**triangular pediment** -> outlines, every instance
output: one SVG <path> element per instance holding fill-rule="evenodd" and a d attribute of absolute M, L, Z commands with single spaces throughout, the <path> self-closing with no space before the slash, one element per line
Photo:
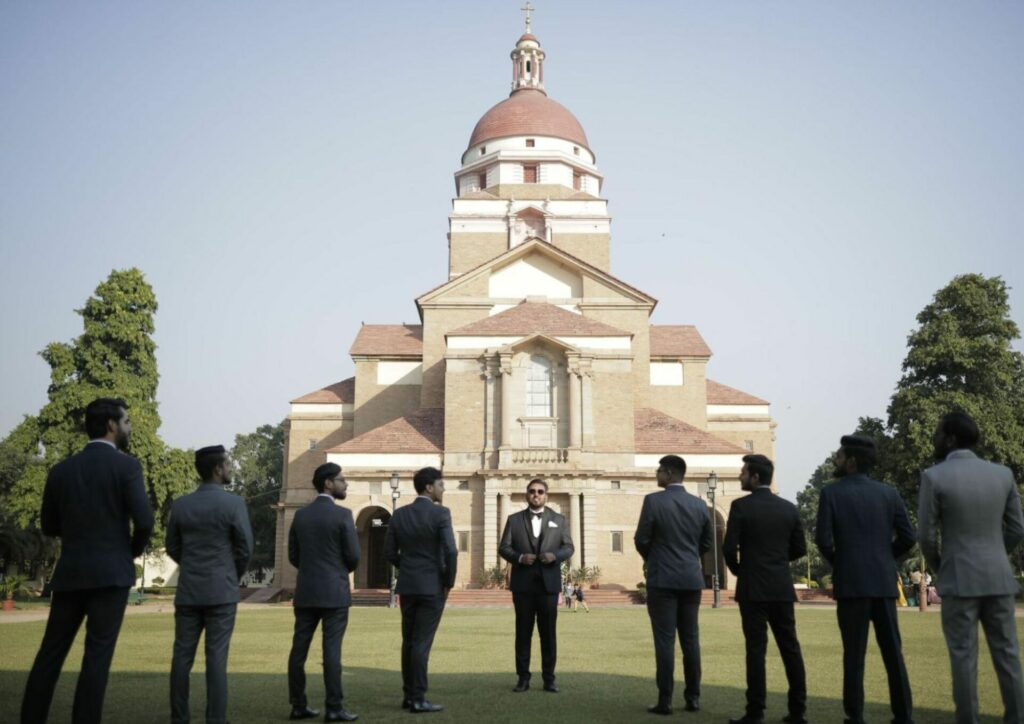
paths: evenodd
<path fill-rule="evenodd" d="M 652 310 L 657 303 L 655 298 L 551 244 L 537 238 L 531 238 L 525 242 L 465 273 L 419 296 L 415 301 L 422 317 L 422 307 L 449 298 L 477 298 L 485 296 L 497 299 L 523 299 L 530 296 L 538 296 L 556 299 L 580 298 L 612 298 L 635 304 L 649 305 Z"/>

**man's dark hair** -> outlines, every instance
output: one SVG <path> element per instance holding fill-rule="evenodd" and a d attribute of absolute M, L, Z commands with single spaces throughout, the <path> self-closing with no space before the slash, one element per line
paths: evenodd
<path fill-rule="evenodd" d="M 441 471 L 432 467 L 426 467 L 417 471 L 414 475 L 413 481 L 415 490 L 417 494 L 422 494 L 428 485 L 431 485 L 443 477 Z"/>
<path fill-rule="evenodd" d="M 853 459 L 856 463 L 858 473 L 866 474 L 873 468 L 877 461 L 878 455 L 876 442 L 872 438 L 862 435 L 846 435 L 841 438 L 841 448 L 848 459 Z"/>
<path fill-rule="evenodd" d="M 316 468 L 313 478 L 313 485 L 318 493 L 323 493 L 326 481 L 337 476 L 341 472 L 342 468 L 334 463 L 325 463 Z"/>
<path fill-rule="evenodd" d="M 204 448 L 197 451 L 195 457 L 195 467 L 202 481 L 206 482 L 212 479 L 214 469 L 223 463 L 227 458 L 227 451 L 221 446 L 213 446 L 208 448 Z"/>
<path fill-rule="evenodd" d="M 760 454 L 750 454 L 745 456 L 741 459 L 747 466 L 749 473 L 758 475 L 759 479 L 759 484 L 763 486 L 770 486 L 774 472 L 774 463 L 767 457 Z"/>
<path fill-rule="evenodd" d="M 546 493 L 548 490 L 548 486 L 547 482 L 540 478 L 535 478 L 529 482 L 527 486 L 527 490 L 534 484 L 539 484 L 543 486 Z"/>
<path fill-rule="evenodd" d="M 87 405 L 85 412 L 85 428 L 89 439 L 103 438 L 107 433 L 108 429 L 108 421 L 112 420 L 116 422 L 120 420 L 127 405 L 124 400 L 117 398 L 98 398 Z"/>
<path fill-rule="evenodd" d="M 974 419 L 965 412 L 957 410 L 946 414 L 941 418 L 939 423 L 941 432 L 945 436 L 952 436 L 956 441 L 956 447 L 960 449 L 973 449 L 978 443 L 980 436 L 978 427 Z"/>
<path fill-rule="evenodd" d="M 679 456 L 675 455 L 668 455 L 663 457 L 659 460 L 659 464 L 679 476 L 680 478 L 685 476 L 687 468 L 685 460 Z"/>

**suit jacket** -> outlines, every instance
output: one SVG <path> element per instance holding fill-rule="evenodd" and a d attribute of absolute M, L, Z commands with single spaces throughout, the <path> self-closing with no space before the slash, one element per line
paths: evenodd
<path fill-rule="evenodd" d="M 41 526 L 44 534 L 62 539 L 61 553 L 52 580 L 53 591 L 66 591 L 106 587 L 131 587 L 136 579 L 133 559 L 144 552 L 154 525 L 154 516 L 144 485 L 142 469 L 138 461 L 103 442 L 92 441 L 80 452 L 55 465 L 50 471 L 45 485 L 41 513 Z"/>
<path fill-rule="evenodd" d="M 238 602 L 240 598 L 239 581 L 244 574 L 253 549 L 253 540 L 247 508 L 242 498 L 226 491 L 220 483 L 202 483 L 195 491 L 175 500 L 172 505 L 166 533 L 166 552 L 179 566 L 175 605 L 210 606 Z"/>
<path fill-rule="evenodd" d="M 757 488 L 749 495 L 734 501 L 731 506 L 723 547 L 726 565 L 738 578 L 735 597 L 737 601 L 796 601 L 796 596 L 788 563 L 806 555 L 806 542 L 803 528 L 795 505 L 776 495 L 768 488 Z"/>
<path fill-rule="evenodd" d="M 712 547 L 711 521 L 707 505 L 699 498 L 689 493 L 680 485 L 670 485 L 663 490 L 649 494 L 644 499 L 634 540 L 636 548 L 646 562 L 647 586 L 683 590 L 701 590 L 705 587 L 700 557 Z"/>
<path fill-rule="evenodd" d="M 396 510 L 388 527 L 385 544 L 385 555 L 388 561 L 399 569 L 396 592 L 400 594 L 421 595 L 435 595 L 454 586 L 458 556 L 452 528 L 450 511 L 445 507 L 433 503 L 425 496 L 418 496 L 413 502 Z"/>
<path fill-rule="evenodd" d="M 941 463 L 922 472 L 919 499 L 919 538 L 923 552 L 931 568 L 938 572 L 938 590 L 941 595 L 970 597 L 1015 594 L 1020 591 L 1007 556 L 1024 539 L 1024 522 L 1017 485 L 1010 468 L 979 459 L 971 450 L 955 450 Z"/>
<path fill-rule="evenodd" d="M 360 548 L 352 514 L 349 509 L 335 504 L 330 497 L 318 495 L 312 502 L 295 513 L 289 533 L 288 554 L 289 562 L 299 570 L 293 607 L 338 608 L 351 606 L 349 574 L 357 568 L 360 558 Z"/>
<path fill-rule="evenodd" d="M 540 536 L 536 539 L 533 535 L 532 515 L 529 509 L 510 515 L 506 521 L 499 548 L 500 555 L 512 564 L 510 590 L 514 592 L 526 592 L 532 590 L 533 577 L 542 576 L 545 590 L 550 593 L 558 593 L 561 589 L 560 563 L 572 557 L 575 549 L 564 517 L 546 507 L 542 511 Z M 537 561 L 531 567 L 519 564 L 520 555 L 530 553 L 538 554 L 546 552 L 554 553 L 556 559 L 547 565 Z"/>
<path fill-rule="evenodd" d="M 843 477 L 823 488 L 820 495 L 816 529 L 816 543 L 821 553 L 833 566 L 833 585 L 836 598 L 894 598 L 898 596 L 896 560 L 909 551 L 915 542 L 914 531 L 909 521 L 903 500 L 893 487 L 871 479 L 862 473 Z"/>

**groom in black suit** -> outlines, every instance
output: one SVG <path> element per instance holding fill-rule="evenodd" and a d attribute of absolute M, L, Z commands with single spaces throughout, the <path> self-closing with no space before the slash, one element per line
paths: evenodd
<path fill-rule="evenodd" d="M 532 633 L 536 622 L 540 637 L 544 690 L 556 694 L 559 690 L 555 684 L 557 599 L 561 588 L 560 563 L 572 557 L 574 546 L 564 517 L 546 507 L 548 488 L 545 480 L 533 479 L 527 487 L 528 509 L 508 516 L 499 547 L 500 556 L 512 564 L 510 587 L 516 615 L 515 655 L 518 680 L 513 692 L 523 692 L 529 688 Z"/>
<path fill-rule="evenodd" d="M 22 724 L 45 722 L 62 665 L 83 621 L 87 619 L 85 649 L 75 693 L 71 721 L 75 724 L 100 722 L 109 671 L 126 605 L 128 593 L 136 578 L 133 560 L 144 552 L 154 525 L 154 516 L 145 488 L 142 468 L 136 459 L 119 451 L 127 448 L 132 430 L 124 400 L 101 398 L 90 403 L 85 410 L 85 428 L 90 439 L 83 451 L 55 465 L 49 472 L 43 494 L 41 525 L 44 534 L 62 539 L 61 554 L 52 579 L 52 601 L 44 637 L 27 682 L 21 712 Z"/>
<path fill-rule="evenodd" d="M 770 488 L 775 466 L 764 454 L 744 455 L 740 479 L 743 490 L 752 493 L 734 501 L 731 506 L 723 547 L 725 562 L 738 579 L 735 597 L 739 605 L 746 650 L 747 705 L 745 715 L 730 720 L 730 724 L 764 724 L 763 714 L 766 704 L 766 681 L 765 660 L 767 645 L 767 628 L 771 628 L 782 658 L 789 686 L 788 699 L 789 712 L 782 720 L 788 724 L 806 724 L 806 675 L 800 646 L 796 633 L 794 606 L 796 599 L 789 563 L 806 555 L 805 533 L 795 505 L 773 493 Z"/>
<path fill-rule="evenodd" d="M 357 715 L 343 709 L 341 650 L 351 602 L 349 575 L 358 566 L 360 551 L 351 510 L 335 504 L 347 496 L 347 483 L 339 466 L 333 463 L 325 463 L 314 471 L 313 484 L 318 494 L 314 500 L 295 514 L 289 533 L 288 555 L 290 563 L 299 570 L 293 606 L 295 618 L 293 641 L 288 663 L 289 699 L 292 707 L 289 719 L 296 720 L 316 717 L 320 711 L 308 707 L 305 688 L 306 680 L 304 668 L 312 638 L 318 625 L 322 623 L 323 674 L 326 696 L 325 722 L 356 721 Z"/>

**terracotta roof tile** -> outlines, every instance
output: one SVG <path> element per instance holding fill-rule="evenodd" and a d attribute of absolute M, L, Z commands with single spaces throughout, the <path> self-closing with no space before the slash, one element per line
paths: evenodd
<path fill-rule="evenodd" d="M 573 114 L 563 106 L 550 98 L 542 91 L 535 89 L 518 89 L 507 98 L 494 106 L 483 115 L 474 128 L 468 146 L 468 148 L 495 138 L 514 136 L 548 136 L 564 139 L 588 148 L 589 144 L 583 128 Z"/>
<path fill-rule="evenodd" d="M 422 325 L 403 325 L 363 325 L 360 330 L 349 351 L 349 355 L 360 355 L 373 356 L 377 355 L 422 357 L 422 340 L 423 330 Z"/>
<path fill-rule="evenodd" d="M 735 405 L 769 405 L 768 401 L 762 399 L 707 378 L 706 383 L 707 404 Z"/>
<path fill-rule="evenodd" d="M 635 428 L 635 445 L 637 453 L 650 453 L 735 454 L 748 454 L 747 450 L 652 408 L 637 408 L 635 412 L 634 422 Z"/>
<path fill-rule="evenodd" d="M 630 333 L 550 304 L 541 302 L 525 302 L 495 315 L 474 322 L 448 333 L 448 336 L 473 336 L 541 334 L 565 336 L 631 336 Z"/>
<path fill-rule="evenodd" d="M 652 357 L 709 357 L 713 354 L 696 328 L 691 325 L 650 325 L 650 353 Z"/>
<path fill-rule="evenodd" d="M 350 404 L 354 402 L 355 382 L 355 377 L 351 377 L 291 400 L 291 403 L 323 403 L 332 404 L 345 403 Z"/>
<path fill-rule="evenodd" d="M 415 412 L 391 421 L 328 450 L 329 453 L 431 453 L 442 452 L 444 441 L 444 408 L 423 408 Z"/>

